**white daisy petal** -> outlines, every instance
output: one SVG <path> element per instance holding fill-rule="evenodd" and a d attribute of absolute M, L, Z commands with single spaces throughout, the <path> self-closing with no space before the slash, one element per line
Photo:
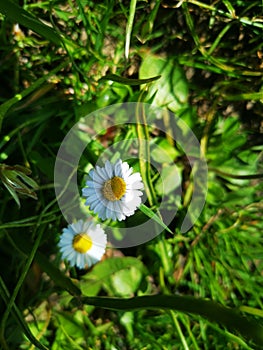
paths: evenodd
<path fill-rule="evenodd" d="M 75 233 L 82 231 L 81 230 L 83 225 L 83 221 L 81 220 L 80 220 L 75 223 L 71 224 L 71 226 Z"/>
<path fill-rule="evenodd" d="M 105 165 L 105 169 L 107 173 L 107 177 L 110 178 L 113 176 L 113 170 L 111 165 L 109 161 L 106 161 Z"/>
<path fill-rule="evenodd" d="M 81 269 L 92 266 L 92 265 L 101 260 L 102 256 L 104 255 L 107 242 L 107 238 L 103 230 L 99 224 L 95 224 L 91 221 L 86 221 L 80 220 L 70 225 L 64 229 L 59 241 L 58 245 L 61 251 L 62 259 L 67 259 L 71 266 L 77 265 L 76 266 Z"/>
<path fill-rule="evenodd" d="M 113 164 L 108 161 L 107 160 L 104 167 L 96 166 L 92 171 L 90 178 L 86 183 L 86 187 L 82 189 L 82 195 L 86 200 L 85 205 L 90 207 L 102 220 L 108 219 L 122 221 L 127 216 L 133 215 L 135 211 L 141 203 L 141 196 L 144 194 L 138 190 L 143 190 L 143 185 L 141 175 L 137 173 L 132 174 L 133 169 L 129 166 L 127 162 L 123 162 L 118 160 Z"/>
<path fill-rule="evenodd" d="M 95 194 L 91 195 L 93 196 L 88 197 L 86 202 L 90 205 L 90 206 L 93 211 L 93 207 L 96 206 L 98 200 L 98 196 Z"/>

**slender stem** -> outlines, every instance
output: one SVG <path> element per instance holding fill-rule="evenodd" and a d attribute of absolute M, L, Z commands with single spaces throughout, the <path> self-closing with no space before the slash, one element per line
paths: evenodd
<path fill-rule="evenodd" d="M 150 140 L 147 122 L 145 114 L 144 107 L 139 104 L 138 103 L 138 107 L 136 111 L 136 122 L 137 122 L 136 126 L 138 138 L 139 146 L 139 160 L 142 178 L 145 186 L 145 190 L 147 195 L 150 206 L 157 205 L 157 200 L 154 188 L 152 182 L 150 172 L 151 174 L 150 149 Z"/>
<path fill-rule="evenodd" d="M 129 16 L 126 29 L 126 34 L 125 51 L 125 57 L 128 61 L 131 36 L 134 19 L 136 8 L 137 0 L 131 0 L 130 7 Z"/>

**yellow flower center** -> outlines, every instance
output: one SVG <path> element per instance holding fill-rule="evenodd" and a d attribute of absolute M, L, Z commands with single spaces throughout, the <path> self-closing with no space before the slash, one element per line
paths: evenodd
<path fill-rule="evenodd" d="M 87 252 L 87 251 L 91 249 L 93 243 L 92 242 L 91 238 L 85 233 L 80 233 L 75 236 L 73 240 L 72 245 L 75 251 L 76 251 L 83 254 Z"/>
<path fill-rule="evenodd" d="M 111 179 L 105 182 L 103 186 L 102 192 L 105 198 L 110 201 L 115 201 L 121 199 L 124 194 L 125 194 L 126 188 L 126 184 L 124 180 L 121 178 L 116 176 Z"/>

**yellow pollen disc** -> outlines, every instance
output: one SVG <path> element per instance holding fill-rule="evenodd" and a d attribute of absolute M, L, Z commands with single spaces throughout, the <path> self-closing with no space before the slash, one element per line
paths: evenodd
<path fill-rule="evenodd" d="M 126 184 L 124 180 L 121 178 L 116 176 L 111 179 L 105 182 L 103 186 L 102 192 L 105 198 L 110 201 L 115 201 L 121 199 L 124 194 L 125 194 L 126 188 Z"/>
<path fill-rule="evenodd" d="M 72 243 L 73 247 L 74 250 L 78 252 L 83 254 L 90 250 L 92 246 L 92 241 L 90 237 L 85 233 L 80 233 L 75 236 Z"/>

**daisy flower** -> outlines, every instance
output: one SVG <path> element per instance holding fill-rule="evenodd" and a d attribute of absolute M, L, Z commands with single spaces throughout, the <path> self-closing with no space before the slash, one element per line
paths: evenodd
<path fill-rule="evenodd" d="M 91 221 L 83 222 L 83 220 L 80 220 L 75 223 L 68 225 L 68 227 L 63 229 L 63 232 L 60 238 L 58 245 L 62 254 L 62 258 L 68 260 L 71 266 L 76 266 L 81 269 L 92 266 L 93 265 L 100 261 L 104 253 L 107 242 L 106 234 L 99 224 L 95 224 Z"/>
<path fill-rule="evenodd" d="M 87 181 L 86 182 L 86 186 L 82 190 L 82 195 L 86 198 L 85 205 L 90 207 L 102 220 L 109 219 L 122 221 L 127 217 L 133 215 L 135 211 L 141 203 L 141 197 L 143 193 L 139 190 L 143 189 L 143 185 L 141 176 L 138 172 L 133 174 L 132 175 L 133 168 L 129 167 L 128 163 L 119 160 L 114 164 L 112 164 L 107 160 L 104 167 L 97 166 L 89 172 Z"/>

